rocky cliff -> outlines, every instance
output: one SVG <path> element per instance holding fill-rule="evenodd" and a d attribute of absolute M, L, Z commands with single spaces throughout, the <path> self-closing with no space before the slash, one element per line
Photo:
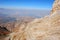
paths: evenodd
<path fill-rule="evenodd" d="M 52 11 L 51 15 L 47 16 L 42 18 L 36 19 L 26 25 L 27 26 L 22 25 L 22 28 L 19 27 L 18 29 L 20 30 L 15 29 L 18 31 L 12 33 L 11 36 L 11 38 L 9 39 L 14 40 L 60 40 L 60 0 L 55 0 L 55 2 L 54 2 Z"/>
<path fill-rule="evenodd" d="M 53 5 L 52 9 L 51 14 L 59 10 L 60 10 L 60 0 L 55 0 L 53 4 Z"/>

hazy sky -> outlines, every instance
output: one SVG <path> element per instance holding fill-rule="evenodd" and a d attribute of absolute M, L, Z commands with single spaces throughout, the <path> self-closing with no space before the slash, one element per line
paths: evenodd
<path fill-rule="evenodd" d="M 24 9 L 52 9 L 52 5 L 54 1 L 55 0 L 0 0 L 0 8 L 14 8 L 21 9 L 19 8 Z"/>

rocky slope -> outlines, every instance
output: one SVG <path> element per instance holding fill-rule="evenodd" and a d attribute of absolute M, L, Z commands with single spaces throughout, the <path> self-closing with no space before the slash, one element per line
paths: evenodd
<path fill-rule="evenodd" d="M 12 37 L 9 39 L 14 40 L 60 40 L 60 7 L 59 9 L 60 5 L 59 7 L 60 1 L 60 0 L 55 0 L 55 4 L 54 2 L 53 7 L 51 15 L 47 16 L 42 18 L 36 19 L 26 25 L 27 26 L 22 25 L 22 27 L 18 27 L 18 29 L 15 29 L 18 31 L 13 32 L 10 37 Z"/>
<path fill-rule="evenodd" d="M 16 27 L 20 27 L 21 25 L 25 25 L 24 26 L 28 24 L 26 23 L 28 23 L 34 19 L 35 18 L 29 17 L 20 17 L 16 18 L 14 17 L 10 17 L 4 14 L 1 14 L 0 12 L 0 40 L 9 40 L 9 35 L 7 34 L 9 34 L 15 30 L 15 29 L 19 29 Z M 7 35 L 8 35 L 8 36 L 7 37 Z"/>

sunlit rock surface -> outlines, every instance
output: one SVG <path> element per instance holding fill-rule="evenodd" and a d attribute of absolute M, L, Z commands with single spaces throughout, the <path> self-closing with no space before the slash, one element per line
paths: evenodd
<path fill-rule="evenodd" d="M 56 11 L 60 10 L 60 0 L 55 0 L 53 4 L 52 10 L 51 14 L 55 12 Z"/>

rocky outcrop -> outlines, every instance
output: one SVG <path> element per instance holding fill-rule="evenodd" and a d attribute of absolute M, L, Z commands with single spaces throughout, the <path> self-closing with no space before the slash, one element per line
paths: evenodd
<path fill-rule="evenodd" d="M 60 0 L 55 0 L 55 1 L 53 5 L 51 14 L 59 10 L 60 10 Z"/>
<path fill-rule="evenodd" d="M 11 36 L 12 37 L 9 39 L 13 40 L 60 40 L 60 7 L 59 9 L 60 5 L 59 7 L 60 2 L 59 4 L 60 0 L 55 0 L 55 2 L 53 6 L 52 13 L 51 15 L 47 16 L 42 18 L 36 19 L 26 25 L 27 26 L 22 25 L 22 28 L 18 27 L 19 30 L 15 29 L 18 31 L 12 33 Z"/>
<path fill-rule="evenodd" d="M 8 37 L 11 32 L 10 31 L 5 28 L 7 27 L 1 27 L 0 25 L 0 40 L 9 40 L 9 37 Z"/>

